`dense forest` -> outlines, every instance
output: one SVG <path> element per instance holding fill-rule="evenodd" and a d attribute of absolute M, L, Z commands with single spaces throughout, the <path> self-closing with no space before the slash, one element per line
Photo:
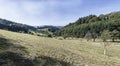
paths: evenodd
<path fill-rule="evenodd" d="M 114 12 L 104 15 L 102 14 L 98 16 L 94 15 L 90 15 L 85 17 L 79 18 L 76 22 L 72 23 L 71 23 L 68 25 L 67 25 L 63 28 L 55 32 L 56 37 L 57 36 L 70 37 L 75 37 L 80 38 L 89 37 L 87 36 L 92 35 L 93 39 L 96 35 L 96 37 L 100 36 L 103 31 L 105 30 L 109 30 L 109 31 L 111 34 L 112 35 L 115 37 L 120 38 L 120 12 Z"/>

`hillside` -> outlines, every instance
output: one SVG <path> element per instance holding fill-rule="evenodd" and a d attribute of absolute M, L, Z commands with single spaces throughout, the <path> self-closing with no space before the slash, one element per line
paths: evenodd
<path fill-rule="evenodd" d="M 32 26 L 27 25 L 14 22 L 8 20 L 2 19 L 0 19 L 0 29 L 3 29 L 16 32 L 20 32 L 27 33 L 31 30 L 32 31 L 36 31 L 36 28 Z"/>
<path fill-rule="evenodd" d="M 53 38 L 49 38 L 41 37 L 36 36 L 27 34 L 17 33 L 4 30 L 0 30 L 0 66 L 119 66 L 120 64 L 120 52 L 119 54 L 120 48 L 119 43 L 114 43 L 113 45 L 112 41 L 109 46 L 107 48 L 107 56 L 104 56 L 103 53 L 103 43 L 99 40 L 98 40 L 95 42 L 90 42 L 92 41 L 87 42 L 83 39 L 69 40 L 61 40 Z"/>
<path fill-rule="evenodd" d="M 15 32 L 24 33 L 35 35 L 42 36 L 46 36 L 50 34 L 52 35 L 53 33 L 61 28 L 60 26 L 56 27 L 58 26 L 47 26 L 37 27 L 39 26 L 36 27 L 24 24 L 18 23 L 11 21 L 3 19 L 0 19 L 0 29 L 7 30 Z"/>
<path fill-rule="evenodd" d="M 54 32 L 62 28 L 64 26 L 51 26 L 48 25 L 44 26 L 37 26 L 37 29 L 46 29 L 47 28 L 50 32 Z"/>
<path fill-rule="evenodd" d="M 61 26 L 37 26 L 37 31 L 41 33 L 49 35 L 53 35 L 54 33 L 55 32 L 63 27 Z"/>
<path fill-rule="evenodd" d="M 98 35 L 99 37 L 103 31 L 103 30 L 107 30 L 111 31 L 111 32 L 115 30 L 119 32 L 120 32 L 120 12 L 113 12 L 108 14 L 103 15 L 103 14 L 99 16 L 94 15 L 90 15 L 85 17 L 79 18 L 76 22 L 72 23 L 71 23 L 67 25 L 63 28 L 60 30 L 56 31 L 56 35 L 59 36 L 74 37 L 80 38 L 84 38 L 87 33 L 93 33 Z M 120 38 L 120 35 L 119 36 Z"/>

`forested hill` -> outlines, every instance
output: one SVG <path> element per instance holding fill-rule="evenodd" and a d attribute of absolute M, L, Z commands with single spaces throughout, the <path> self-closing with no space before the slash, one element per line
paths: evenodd
<path fill-rule="evenodd" d="M 13 22 L 8 20 L 2 19 L 0 19 L 0 29 L 3 29 L 16 32 L 20 32 L 27 33 L 31 30 L 32 31 L 36 31 L 36 28 L 35 27 L 23 24 Z"/>
<path fill-rule="evenodd" d="M 46 36 L 50 34 L 52 35 L 53 33 L 54 32 L 60 29 L 61 26 L 41 26 L 43 27 L 37 26 L 37 27 L 24 24 L 18 23 L 4 19 L 1 19 L 0 17 L 0 29 L 7 30 L 15 32 L 25 33 L 34 35 L 43 36 L 43 35 Z"/>
<path fill-rule="evenodd" d="M 51 32 L 54 32 L 60 29 L 61 29 L 62 26 L 51 26 L 48 25 L 44 26 L 38 26 L 37 29 L 44 30 L 42 29 L 46 29 Z"/>
<path fill-rule="evenodd" d="M 85 37 L 86 34 L 91 33 L 99 35 L 102 34 L 100 33 L 104 31 L 103 30 L 115 31 L 119 31 L 120 33 L 120 12 L 114 12 L 104 15 L 102 14 L 98 16 L 94 15 L 90 15 L 85 17 L 79 18 L 76 22 L 72 23 L 71 23 L 60 30 L 56 31 L 55 35 L 56 34 L 58 36 L 63 36 L 66 37 L 64 36 L 69 37 L 79 37 L 77 38 L 82 37 L 82 38 Z"/>

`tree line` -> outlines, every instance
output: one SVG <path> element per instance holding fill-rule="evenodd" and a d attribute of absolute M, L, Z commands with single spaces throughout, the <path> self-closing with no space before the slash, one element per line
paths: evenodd
<path fill-rule="evenodd" d="M 112 42 L 113 40 L 114 42 L 115 38 L 120 38 L 120 12 L 114 12 L 109 14 L 97 16 L 95 15 L 90 15 L 86 17 L 79 18 L 76 22 L 72 23 L 71 23 L 63 28 L 55 32 L 55 35 L 58 36 L 69 37 L 84 38 L 93 38 L 95 40 L 98 36 L 99 38 L 104 30 L 108 30 L 111 35 Z"/>

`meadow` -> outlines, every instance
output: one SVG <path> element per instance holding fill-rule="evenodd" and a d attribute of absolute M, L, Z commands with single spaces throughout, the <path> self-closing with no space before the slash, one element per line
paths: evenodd
<path fill-rule="evenodd" d="M 101 40 L 97 40 L 96 42 L 91 41 L 87 41 L 84 39 L 62 39 L 54 38 L 42 37 L 26 34 L 18 33 L 2 30 L 0 30 L 0 65 L 3 66 L 120 66 L 120 43 L 118 42 L 119 43 L 108 42 L 109 45 L 107 47 L 107 53 L 105 56 L 103 53 L 103 43 Z M 6 62 L 7 60 L 7 63 L 3 63 Z"/>

